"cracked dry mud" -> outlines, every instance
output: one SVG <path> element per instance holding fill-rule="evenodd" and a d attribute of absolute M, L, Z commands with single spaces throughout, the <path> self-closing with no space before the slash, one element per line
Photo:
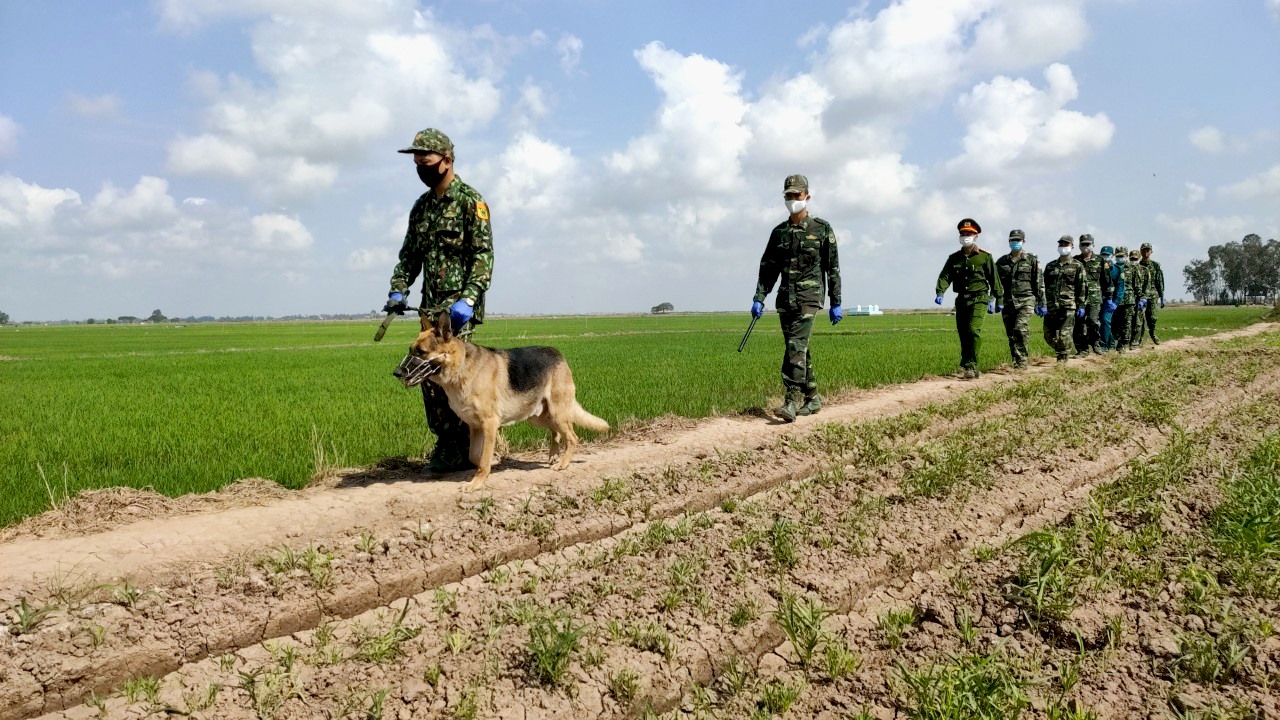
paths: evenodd
<path fill-rule="evenodd" d="M 0 718 L 125 718 L 178 713 L 207 718 L 441 717 L 580 718 L 645 716 L 766 717 L 775 707 L 769 692 L 797 689 L 787 717 L 908 717 L 912 707 L 895 672 L 973 647 L 1059 668 L 1066 626 L 1030 625 L 1004 598 L 1016 550 L 977 562 L 974 553 L 1065 522 L 1089 505 L 1091 493 L 1123 476 L 1133 458 L 1157 458 L 1185 435 L 1206 436 L 1204 457 L 1229 457 L 1268 427 L 1238 413 L 1280 399 L 1280 350 L 1274 326 L 1261 325 L 1211 338 L 1177 341 L 1125 358 L 1106 357 L 1018 374 L 990 373 L 974 383 L 940 379 L 852 394 L 793 425 L 775 425 L 753 416 L 656 423 L 643 431 L 588 447 L 569 470 L 554 474 L 537 457 L 510 457 L 481 493 L 464 493 L 457 477 L 426 481 L 412 465 L 346 472 L 313 489 L 249 507 L 152 518 L 85 535 L 37 525 L 0 543 L 0 607 L 10 606 L 0 638 Z M 1174 613 L 1161 614 L 1159 594 L 1142 604 L 1117 596 L 1079 605 L 1076 626 L 1118 616 L 1131 630 L 1110 664 L 1077 686 L 1071 701 L 1101 717 L 1159 717 L 1173 695 L 1243 703 L 1265 718 L 1277 708 L 1258 683 L 1280 678 L 1275 638 L 1258 642 L 1248 660 L 1255 673 L 1224 688 L 1176 687 L 1158 672 L 1142 672 L 1169 651 Z M 825 675 L 789 640 L 778 610 L 799 602 L 828 614 L 814 651 L 859 658 L 846 672 Z M 878 622 L 882 612 L 911 607 L 901 644 L 888 648 Z M 973 606 L 974 646 L 956 640 L 956 608 Z M 23 629 L 18 607 L 49 610 Z M 1048 696 L 1031 703 L 1027 716 L 1049 717 Z M 1274 602 L 1245 609 L 1276 618 Z"/>

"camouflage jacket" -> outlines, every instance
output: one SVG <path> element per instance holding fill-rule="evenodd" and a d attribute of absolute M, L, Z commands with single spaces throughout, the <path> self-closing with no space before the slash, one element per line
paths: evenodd
<path fill-rule="evenodd" d="M 1003 290 L 1002 305 L 1017 305 L 1020 301 L 1025 304 L 1044 305 L 1044 291 L 1039 261 L 1035 255 L 1024 251 L 1017 260 L 1013 260 L 1012 253 L 1001 256 L 996 262 L 997 273 Z"/>
<path fill-rule="evenodd" d="M 1058 310 L 1072 311 L 1085 305 L 1087 301 L 1086 267 L 1073 257 L 1060 257 L 1047 264 L 1044 269 L 1044 280 L 1047 310 L 1051 311 Z"/>
<path fill-rule="evenodd" d="M 431 189 L 418 198 L 410 212 L 407 232 L 390 282 L 392 292 L 406 292 L 421 271 L 423 278 L 421 308 L 433 317 L 463 297 L 474 301 L 473 324 L 483 323 L 485 294 L 490 285 L 493 267 L 493 242 L 488 205 L 474 188 L 455 177 L 441 197 Z"/>
<path fill-rule="evenodd" d="M 1148 274 L 1141 267 L 1139 263 L 1125 263 L 1120 269 L 1123 286 L 1123 291 L 1118 294 L 1116 302 L 1122 306 L 1132 306 L 1140 299 L 1145 298 L 1148 290 L 1147 283 Z"/>
<path fill-rule="evenodd" d="M 794 224 L 788 219 L 773 229 L 761 258 L 754 301 L 762 303 L 781 277 L 776 302 L 777 310 L 812 311 L 822 306 L 824 291 L 833 307 L 842 304 L 837 242 L 831 226 L 824 220 L 807 215 L 799 224 Z"/>
<path fill-rule="evenodd" d="M 993 256 L 988 252 L 979 248 L 971 255 L 965 255 L 963 248 L 949 255 L 939 276 L 936 286 L 936 294 L 941 296 L 950 285 L 957 294 L 957 303 L 985 303 L 993 297 L 1001 298 L 1004 294 Z"/>
<path fill-rule="evenodd" d="M 1139 265 L 1147 269 L 1149 277 L 1149 281 L 1148 292 L 1146 296 L 1149 299 L 1159 299 L 1164 297 L 1165 289 L 1163 271 L 1158 261 L 1149 259 L 1139 261 Z"/>
<path fill-rule="evenodd" d="M 1081 263 L 1085 269 L 1086 294 L 1087 304 L 1100 304 L 1103 296 L 1108 294 L 1109 277 L 1104 271 L 1105 264 L 1100 256 L 1096 253 L 1086 260 L 1082 253 L 1074 256 L 1074 259 Z"/>

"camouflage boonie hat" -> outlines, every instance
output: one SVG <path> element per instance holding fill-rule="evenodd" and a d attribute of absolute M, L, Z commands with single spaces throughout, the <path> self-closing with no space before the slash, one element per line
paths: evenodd
<path fill-rule="evenodd" d="M 787 176 L 784 182 L 784 193 L 791 192 L 801 192 L 808 193 L 809 188 L 807 178 L 803 175 L 796 174 Z"/>
<path fill-rule="evenodd" d="M 1024 232 L 1020 229 L 1015 229 L 1010 231 L 1009 236 L 1009 240 L 1025 240 L 1025 236 Z"/>
<path fill-rule="evenodd" d="M 1093 238 L 1091 234 L 1084 234 L 1079 237 L 1079 242 L 1081 245 L 1093 243 Z"/>
<path fill-rule="evenodd" d="M 981 233 L 980 225 L 974 220 L 970 218 L 963 218 L 957 225 L 957 230 L 962 234 L 966 232 L 977 234 Z"/>
<path fill-rule="evenodd" d="M 1150 250 L 1152 249 L 1152 245 L 1148 242 L 1145 242 L 1140 245 L 1140 250 Z"/>
<path fill-rule="evenodd" d="M 432 152 L 438 153 L 452 159 L 454 158 L 454 147 L 447 135 L 440 131 L 432 128 L 427 128 L 417 133 L 411 146 L 397 151 L 401 153 Z"/>

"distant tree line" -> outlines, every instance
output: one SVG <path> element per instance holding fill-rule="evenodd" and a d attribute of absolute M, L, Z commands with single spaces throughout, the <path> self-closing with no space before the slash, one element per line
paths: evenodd
<path fill-rule="evenodd" d="M 1211 246 L 1208 250 L 1208 258 L 1193 260 L 1183 269 L 1185 285 L 1195 299 L 1205 304 L 1275 303 L 1280 296 L 1280 242 L 1274 239 L 1263 242 L 1259 235 L 1250 233 L 1240 241 Z"/>
<path fill-rule="evenodd" d="M 651 308 L 651 313 L 656 314 L 665 313 L 674 311 L 674 305 L 668 302 L 663 302 Z"/>

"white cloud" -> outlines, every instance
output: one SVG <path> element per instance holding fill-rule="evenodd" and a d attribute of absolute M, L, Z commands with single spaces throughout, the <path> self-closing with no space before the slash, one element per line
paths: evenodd
<path fill-rule="evenodd" d="M 1069 66 L 1055 63 L 1044 70 L 1047 87 L 1043 90 L 1036 89 L 1028 81 L 1001 76 L 976 86 L 957 101 L 958 114 L 969 123 L 963 143 L 964 154 L 945 163 L 943 171 L 958 181 L 987 182 L 1013 170 L 1043 172 L 1064 168 L 1100 151 L 1110 143 L 1115 127 L 1103 112 L 1092 116 L 1064 109 L 1064 105 L 1077 97 L 1078 87 Z"/>
<path fill-rule="evenodd" d="M 584 44 L 580 38 L 570 34 L 564 34 L 557 43 L 556 48 L 560 58 L 560 63 L 562 68 L 566 73 L 571 72 L 577 68 L 580 62 Z"/>
<path fill-rule="evenodd" d="M 176 202 L 168 193 L 168 182 L 160 178 L 144 175 L 132 189 L 122 192 L 109 183 L 93 198 L 86 210 L 86 220 L 89 225 L 101 230 L 146 229 L 170 223 L 178 214 Z"/>
<path fill-rule="evenodd" d="M 0 114 L 0 158 L 13 154 L 17 149 L 18 144 L 17 140 L 18 136 L 21 132 L 21 127 L 12 119 L 6 115 Z"/>
<path fill-rule="evenodd" d="M 1222 152 L 1225 147 L 1224 139 L 1222 133 L 1218 128 L 1211 126 L 1205 126 L 1193 131 L 1189 135 L 1189 139 L 1192 145 L 1204 152 L 1212 154 Z"/>
<path fill-rule="evenodd" d="M 493 208 L 501 212 L 511 213 L 519 211 L 558 212 L 562 210 L 565 199 L 575 197 L 573 186 L 579 174 L 577 161 L 569 149 L 541 139 L 530 133 L 523 133 L 512 141 L 495 162 L 483 162 L 478 166 L 482 174 L 490 179 L 492 191 L 487 198 Z"/>
<path fill-rule="evenodd" d="M 1207 194 L 1206 188 L 1198 184 L 1190 182 L 1185 183 L 1186 192 L 1180 200 L 1180 204 L 1184 206 L 1193 206 L 1203 202 Z"/>
<path fill-rule="evenodd" d="M 109 94 L 93 97 L 84 96 L 71 92 L 67 97 L 68 105 L 72 112 L 80 116 L 94 118 L 110 116 L 118 113 L 123 104 L 120 98 L 114 94 Z"/>
<path fill-rule="evenodd" d="M 750 139 L 750 131 L 741 124 L 748 107 L 741 95 L 741 77 L 727 65 L 697 54 L 684 56 L 654 41 L 635 53 L 636 58 L 654 80 L 663 95 L 653 130 L 632 140 L 624 151 L 613 153 L 606 161 L 609 168 L 622 176 L 641 181 L 644 187 L 668 196 L 688 192 L 725 192 L 738 188 L 742 184 L 740 161 Z"/>
<path fill-rule="evenodd" d="M 0 229 L 10 229 L 14 234 L 6 236 L 6 245 L 10 241 L 21 242 L 26 232 L 37 232 L 51 224 L 59 207 L 65 204 L 79 206 L 81 201 L 78 193 L 70 189 L 46 188 L 25 182 L 9 174 L 0 175 Z"/>
<path fill-rule="evenodd" d="M 222 78 L 203 71 L 192 74 L 192 87 L 208 100 L 201 133 L 175 137 L 168 146 L 171 172 L 238 179 L 272 202 L 304 200 L 334 185 L 341 169 L 393 137 L 398 144 L 421 128 L 426 118 L 449 117 L 448 130 L 455 138 L 493 119 L 501 102 L 496 84 L 511 48 L 523 45 L 497 37 L 484 25 L 472 31 L 443 25 L 430 14 L 417 12 L 412 3 L 395 0 L 379 3 L 320 2 L 303 4 L 284 0 L 181 3 L 167 0 L 160 5 L 166 26 L 187 29 L 224 17 L 250 18 L 253 58 L 267 79 L 255 82 L 232 74 Z M 458 61 L 459 56 L 482 74 L 469 73 Z"/>
<path fill-rule="evenodd" d="M 1265 0 L 1267 6 L 1270 10 L 1274 19 L 1278 22 L 1280 22 L 1280 0 Z"/>
<path fill-rule="evenodd" d="M 1156 218 L 1157 223 L 1165 229 L 1168 235 L 1178 239 L 1184 239 L 1198 245 L 1211 245 L 1237 240 L 1252 231 L 1252 220 L 1239 216 L 1229 216 L 1223 217 L 1209 215 L 1179 217 L 1161 213 Z"/>
<path fill-rule="evenodd" d="M 356 271 L 384 271 L 389 276 L 392 268 L 397 264 L 397 253 L 389 246 L 372 248 L 362 248 L 351 251 L 347 257 L 346 264 L 349 269 Z"/>
<path fill-rule="evenodd" d="M 259 249 L 270 251 L 292 251 L 305 249 L 313 245 L 313 237 L 304 225 L 295 218 L 277 214 L 264 214 L 253 217 L 251 221 L 253 246 Z"/>
<path fill-rule="evenodd" d="M 1280 201 L 1280 163 L 1262 172 L 1234 184 L 1223 187 L 1219 191 L 1222 196 L 1228 199 L 1240 201 L 1274 197 Z"/>

